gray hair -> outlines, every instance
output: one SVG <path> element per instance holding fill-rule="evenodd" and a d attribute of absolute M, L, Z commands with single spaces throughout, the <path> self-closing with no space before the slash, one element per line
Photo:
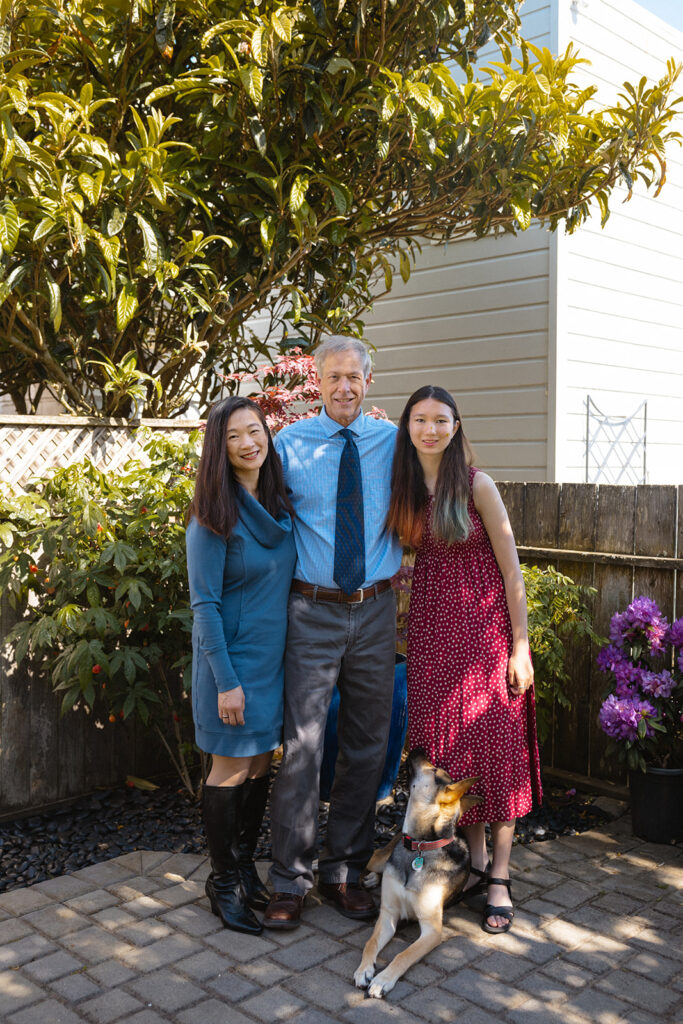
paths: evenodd
<path fill-rule="evenodd" d="M 372 367 L 372 360 L 369 350 L 363 341 L 355 337 L 343 335 L 329 335 L 323 340 L 314 352 L 315 363 L 319 376 L 322 377 L 325 360 L 330 355 L 348 351 L 352 351 L 361 359 L 362 365 L 363 377 L 367 379 Z"/>

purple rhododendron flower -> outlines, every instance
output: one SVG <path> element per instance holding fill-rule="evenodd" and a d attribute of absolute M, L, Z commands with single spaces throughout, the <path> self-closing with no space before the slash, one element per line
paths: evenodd
<path fill-rule="evenodd" d="M 637 736 L 638 723 L 643 718 L 647 724 L 647 737 L 651 736 L 655 733 L 647 720 L 656 717 L 655 708 L 647 701 L 626 698 L 621 699 L 612 694 L 604 702 L 599 713 L 600 726 L 607 735 L 618 740 L 635 740 Z"/>
<path fill-rule="evenodd" d="M 647 672 L 643 672 L 640 684 L 643 693 L 653 697 L 666 698 L 670 697 L 677 684 L 669 671 L 665 670 L 659 673 Z"/>
<path fill-rule="evenodd" d="M 672 624 L 669 630 L 669 642 L 677 649 L 683 648 L 683 617 L 681 617 Z"/>
<path fill-rule="evenodd" d="M 662 651 L 669 631 L 667 620 L 661 613 L 655 601 L 644 596 L 640 596 L 633 601 L 623 613 L 616 613 L 612 618 L 610 626 L 610 637 L 611 643 L 618 647 L 629 647 L 640 638 L 649 645 L 650 649 L 654 652 Z"/>
<path fill-rule="evenodd" d="M 622 662 L 624 657 L 623 652 L 616 646 L 610 644 L 600 649 L 596 659 L 596 663 L 599 669 L 604 672 L 614 671 L 616 665 Z"/>
<path fill-rule="evenodd" d="M 616 682 L 615 687 L 615 693 L 621 698 L 640 697 L 639 688 L 645 670 L 640 665 L 636 665 L 629 661 L 624 660 L 616 664 L 614 672 Z"/>
<path fill-rule="evenodd" d="M 610 623 L 610 644 L 619 649 L 623 646 L 624 640 L 624 633 L 628 625 L 626 613 L 617 613 L 612 616 Z"/>

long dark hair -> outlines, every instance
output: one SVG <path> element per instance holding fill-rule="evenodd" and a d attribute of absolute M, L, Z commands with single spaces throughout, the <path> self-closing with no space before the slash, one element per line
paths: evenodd
<path fill-rule="evenodd" d="M 227 431 L 230 418 L 238 409 L 249 409 L 257 415 L 266 433 L 268 444 L 267 456 L 259 472 L 259 500 L 268 513 L 276 519 L 282 509 L 293 515 L 293 510 L 286 492 L 281 462 L 273 444 L 272 439 L 264 414 L 258 405 L 246 397 L 233 396 L 219 402 L 211 408 L 206 424 L 203 448 L 197 474 L 194 496 L 187 513 L 187 520 L 194 516 L 200 524 L 229 539 L 238 519 L 237 480 L 229 460 L 227 449 Z"/>
<path fill-rule="evenodd" d="M 414 392 L 407 402 L 400 419 L 392 471 L 390 507 L 386 527 L 397 532 L 403 544 L 417 547 L 422 539 L 422 516 L 428 493 L 417 452 L 410 438 L 408 426 L 412 408 L 421 401 L 432 399 L 447 406 L 460 426 L 444 452 L 439 467 L 432 512 L 431 527 L 434 536 L 449 543 L 466 539 L 472 527 L 468 511 L 469 491 L 468 467 L 472 460 L 471 448 L 463 432 L 461 419 L 455 402 L 449 392 L 439 386 L 427 385 Z"/>

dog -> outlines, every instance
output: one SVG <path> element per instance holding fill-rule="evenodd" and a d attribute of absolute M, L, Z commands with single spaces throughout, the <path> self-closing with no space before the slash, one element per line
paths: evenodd
<path fill-rule="evenodd" d="M 410 791 L 402 833 L 393 838 L 387 847 L 375 852 L 368 863 L 367 870 L 382 874 L 380 911 L 374 931 L 364 948 L 360 964 L 354 975 L 355 986 L 366 989 L 370 997 L 381 998 L 391 991 L 400 977 L 414 964 L 441 942 L 444 904 L 455 902 L 462 892 L 470 871 L 470 854 L 466 842 L 454 834 L 457 821 L 468 808 L 483 801 L 483 796 L 468 794 L 470 787 L 480 780 L 476 777 L 453 782 L 447 772 L 434 766 L 420 749 L 409 754 L 408 764 Z M 378 954 L 394 936 L 399 919 L 416 919 L 420 926 L 420 935 L 417 940 L 396 956 L 387 967 L 375 976 L 375 965 Z"/>

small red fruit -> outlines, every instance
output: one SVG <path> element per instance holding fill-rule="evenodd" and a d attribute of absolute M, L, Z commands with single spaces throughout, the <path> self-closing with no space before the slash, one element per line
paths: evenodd
<path fill-rule="evenodd" d="M 108 716 L 108 719 L 110 723 L 114 723 L 116 721 L 116 717 L 113 713 Z"/>
<path fill-rule="evenodd" d="M 173 714 L 173 718 L 175 722 L 179 722 L 180 721 L 180 717 L 177 712 L 174 712 Z"/>
<path fill-rule="evenodd" d="M 97 532 L 102 532 L 103 530 L 103 529 L 102 525 L 98 523 L 97 526 Z"/>
<path fill-rule="evenodd" d="M 34 564 L 30 564 L 29 571 L 34 574 L 38 572 L 38 566 Z"/>
<path fill-rule="evenodd" d="M 95 664 L 92 668 L 92 674 L 96 675 L 100 673 L 101 671 L 101 667 L 99 664 Z"/>
<path fill-rule="evenodd" d="M 122 709 L 119 713 L 119 718 L 122 719 L 124 718 L 124 713 Z"/>
<path fill-rule="evenodd" d="M 148 509 L 144 506 L 142 506 L 140 511 L 143 514 L 147 513 Z"/>
<path fill-rule="evenodd" d="M 130 788 L 134 788 L 134 784 L 135 785 L 132 781 L 128 780 L 126 782 L 126 786 Z"/>
<path fill-rule="evenodd" d="M 149 630 L 149 624 L 145 623 L 141 628 L 140 626 L 141 631 L 145 632 Z"/>

